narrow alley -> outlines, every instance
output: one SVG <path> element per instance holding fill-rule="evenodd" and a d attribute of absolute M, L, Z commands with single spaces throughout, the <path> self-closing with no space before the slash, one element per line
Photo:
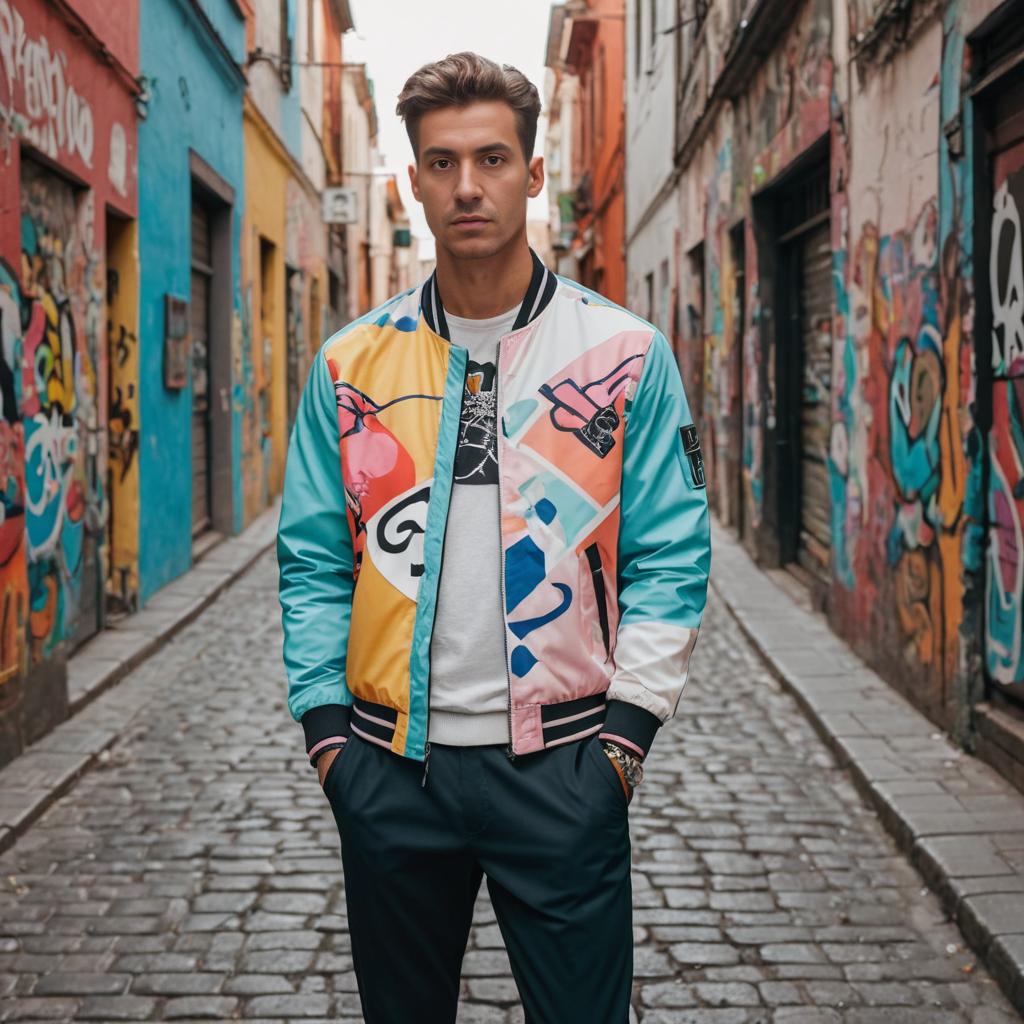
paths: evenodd
<path fill-rule="evenodd" d="M 270 552 L 163 650 L 95 704 L 137 708 L 123 738 L 0 859 L 0 1020 L 361 1020 L 350 955 L 335 822 L 303 754 L 301 733 L 285 710 L 275 560 Z M 635 1014 L 641 1024 L 826 1024 L 1008 1024 L 1018 1017 L 830 755 L 790 696 L 783 692 L 718 599 L 712 601 L 678 715 L 662 730 L 630 812 L 634 852 Z M 503 944 L 482 888 L 463 972 L 462 1022 L 508 1024 L 523 1020 Z"/>

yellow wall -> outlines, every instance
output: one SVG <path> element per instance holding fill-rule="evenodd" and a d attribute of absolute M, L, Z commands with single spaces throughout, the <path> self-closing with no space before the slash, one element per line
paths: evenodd
<path fill-rule="evenodd" d="M 242 443 L 242 472 L 246 523 L 265 506 L 267 499 L 281 491 L 289 428 L 287 392 L 286 259 L 303 273 L 300 307 L 303 324 L 299 367 L 303 384 L 313 354 L 319 349 L 322 312 L 310 313 L 313 296 L 318 294 L 321 308 L 327 297 L 326 239 L 316 194 L 302 175 L 301 170 L 248 98 L 245 104 L 245 209 L 242 233 L 242 283 L 249 323 L 236 333 L 241 352 L 235 363 L 242 366 L 246 407 Z M 261 238 L 274 247 L 263 254 Z M 251 366 L 251 383 L 245 375 Z"/>
<path fill-rule="evenodd" d="M 109 236 L 107 240 L 108 271 L 116 271 L 117 288 L 109 290 L 109 303 L 107 312 L 109 373 L 110 377 L 109 422 L 110 517 L 107 562 L 108 592 L 124 599 L 130 607 L 137 600 L 139 581 L 138 568 L 139 546 L 139 480 L 138 447 L 140 420 L 138 391 L 139 369 L 138 335 L 139 295 L 138 234 L 136 220 L 120 223 L 109 219 Z"/>
<path fill-rule="evenodd" d="M 243 227 L 243 291 L 248 304 L 251 342 L 252 389 L 246 400 L 255 404 L 254 417 L 243 434 L 242 456 L 246 522 L 260 510 L 265 488 L 271 497 L 281 491 L 285 450 L 285 311 L 284 304 L 285 190 L 290 171 L 287 160 L 261 118 L 247 98 L 245 105 L 244 139 L 245 149 L 245 211 Z M 261 257 L 261 238 L 273 244 L 273 251 L 265 262 Z M 264 279 L 269 286 L 266 298 L 261 292 Z"/>

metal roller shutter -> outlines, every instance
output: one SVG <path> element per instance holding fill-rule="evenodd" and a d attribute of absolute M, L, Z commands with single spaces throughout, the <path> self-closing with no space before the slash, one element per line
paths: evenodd
<path fill-rule="evenodd" d="M 192 212 L 192 261 L 190 313 L 191 319 L 192 343 L 192 530 L 193 537 L 209 528 L 211 520 L 210 507 L 209 411 L 209 362 L 208 358 L 210 289 L 212 276 L 212 261 L 209 214 L 200 203 L 193 201 Z"/>
<path fill-rule="evenodd" d="M 825 222 L 803 236 L 801 243 L 801 324 L 802 346 L 801 444 L 800 461 L 801 525 L 799 537 L 798 560 L 807 570 L 824 579 L 829 576 L 831 540 L 828 462 L 831 421 L 832 301 L 832 257 L 829 222 Z"/>

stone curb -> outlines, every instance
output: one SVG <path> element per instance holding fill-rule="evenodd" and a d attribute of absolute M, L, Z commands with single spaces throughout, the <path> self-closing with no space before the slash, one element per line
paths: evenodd
<path fill-rule="evenodd" d="M 68 660 L 69 717 L 0 770 L 0 853 L 9 847 L 50 805 L 69 790 L 84 772 L 99 763 L 150 694 L 144 686 L 130 699 L 117 699 L 116 683 L 156 653 L 212 603 L 274 544 L 280 507 L 275 503 L 258 517 L 242 534 L 219 543 L 193 568 L 157 592 L 139 613 L 127 617 L 92 638 Z"/>
<path fill-rule="evenodd" d="M 1024 1013 L 1024 796 L 989 766 L 954 746 L 945 734 L 869 668 L 830 628 L 824 616 L 803 609 L 759 568 L 732 535 L 713 522 L 711 585 L 783 686 L 792 693 L 841 766 L 849 770 L 857 788 L 928 885 L 1019 1012 Z"/>

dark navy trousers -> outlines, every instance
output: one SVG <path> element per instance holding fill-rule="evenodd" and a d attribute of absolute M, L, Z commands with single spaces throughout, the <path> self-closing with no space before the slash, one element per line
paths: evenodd
<path fill-rule="evenodd" d="M 627 800 L 617 775 L 596 736 L 508 760 L 504 745 L 461 747 L 431 744 L 427 785 L 423 786 L 423 765 L 354 735 L 331 767 L 323 784 L 339 828 L 354 967 L 366 1024 L 455 1024 L 461 969 L 480 883 L 484 875 L 528 1024 L 627 1024 L 633 972 L 632 905 Z"/>

